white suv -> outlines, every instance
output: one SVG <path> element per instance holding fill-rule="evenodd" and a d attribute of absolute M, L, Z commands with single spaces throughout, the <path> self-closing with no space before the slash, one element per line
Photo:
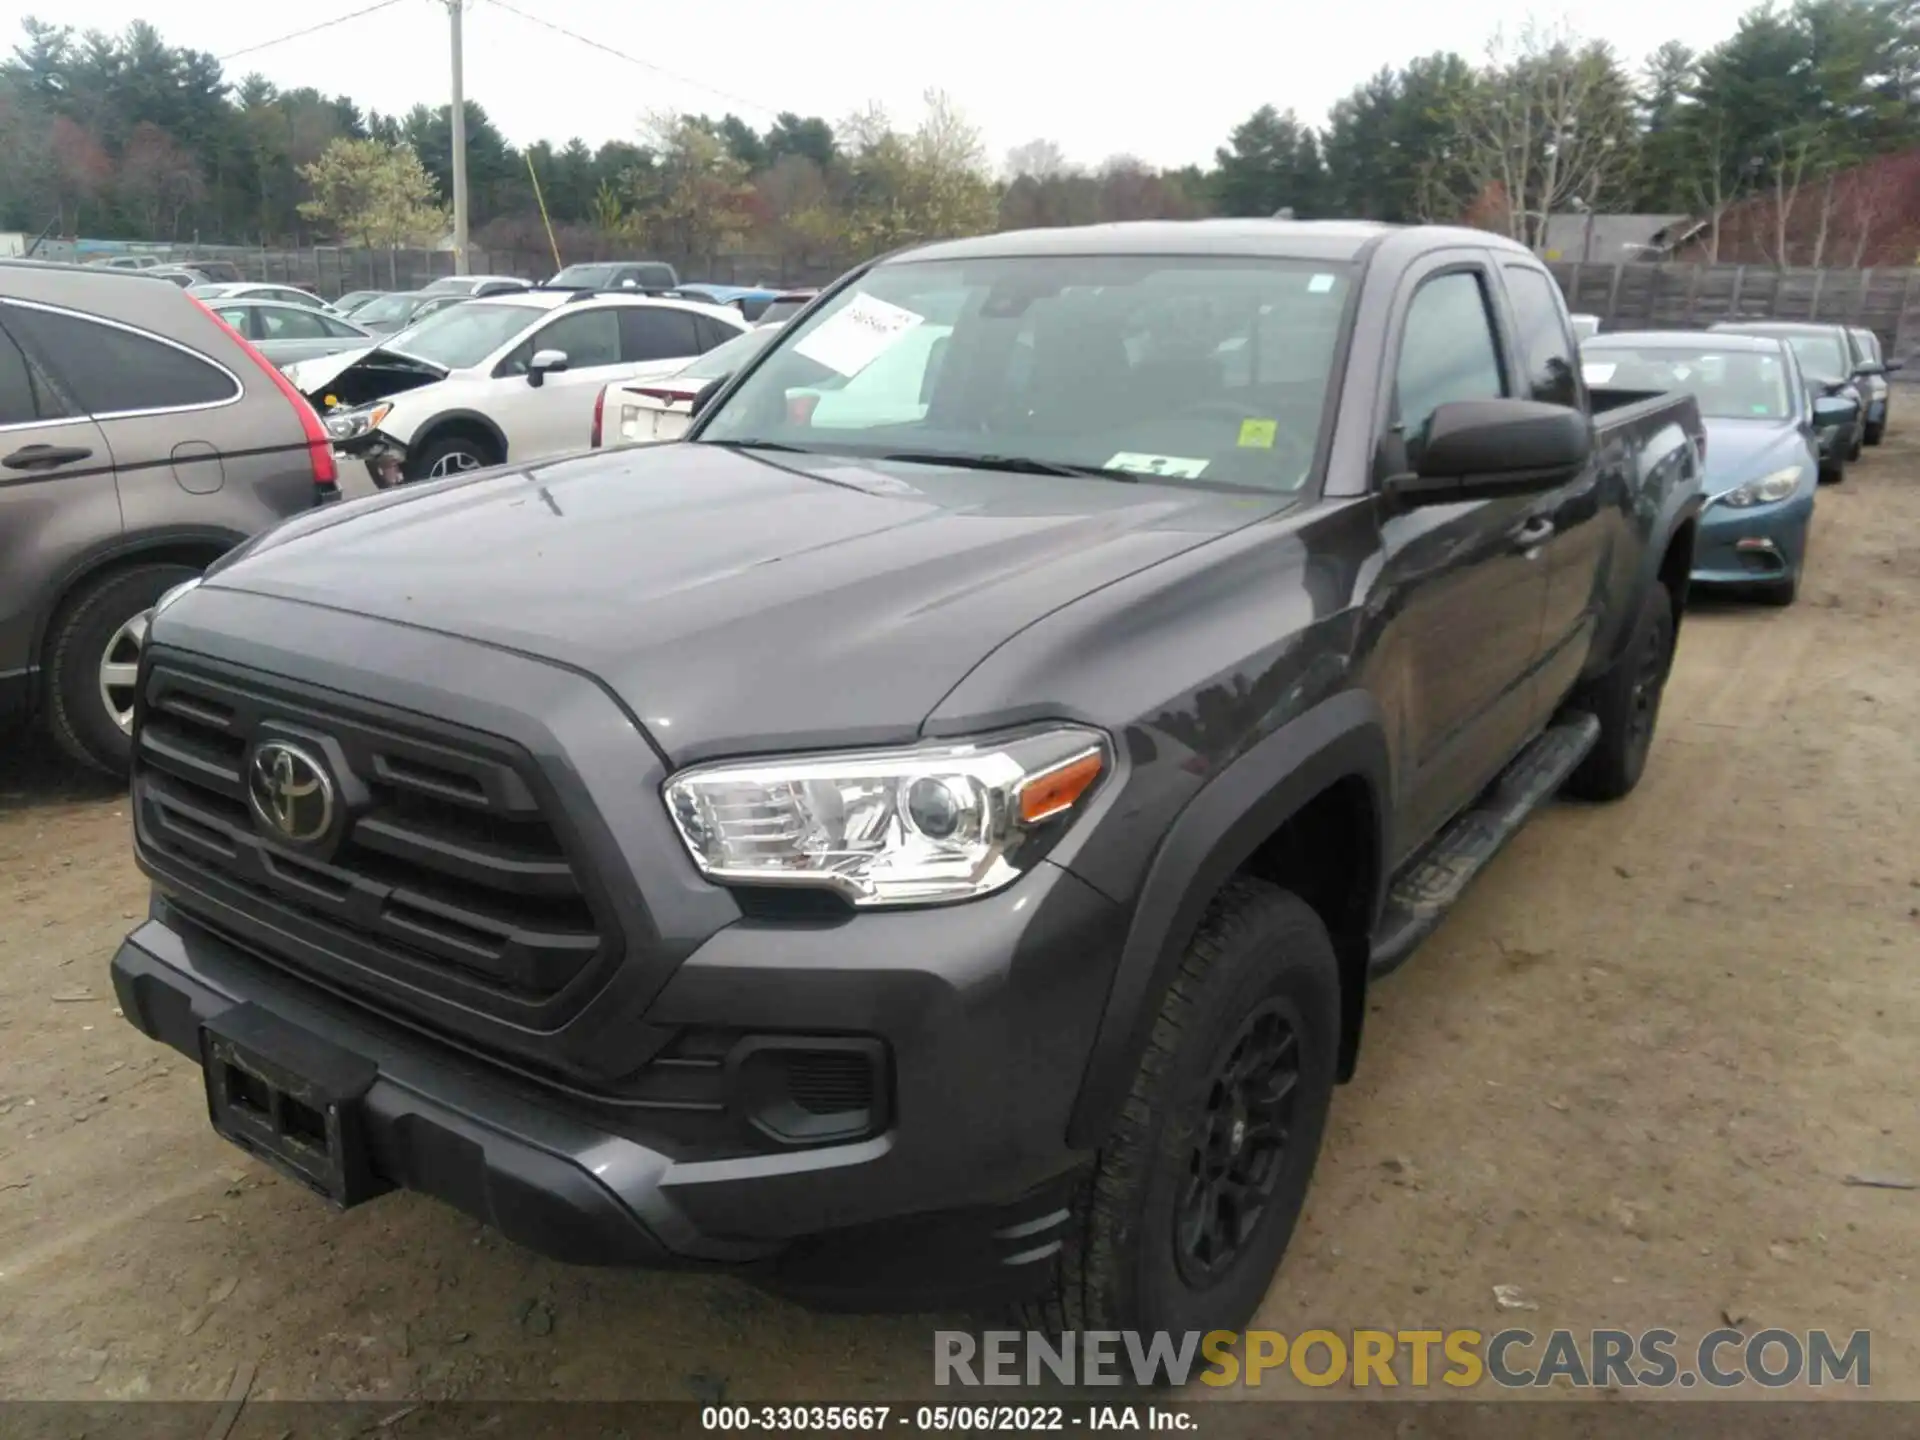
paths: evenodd
<path fill-rule="evenodd" d="M 436 477 L 503 463 L 536 460 L 584 448 L 596 400 L 610 382 L 672 374 L 690 359 L 751 328 L 732 307 L 619 295 L 537 290 L 467 301 L 436 314 L 372 347 L 287 366 L 286 375 L 322 412 L 339 452 L 366 462 L 377 486 Z"/>

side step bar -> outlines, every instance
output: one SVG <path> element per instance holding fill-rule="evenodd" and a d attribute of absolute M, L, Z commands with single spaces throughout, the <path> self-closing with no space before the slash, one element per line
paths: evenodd
<path fill-rule="evenodd" d="M 1377 978 L 1399 967 L 1435 929 L 1475 877 L 1542 804 L 1549 800 L 1597 743 L 1601 730 L 1596 716 L 1573 712 L 1546 730 L 1507 767 L 1470 808 L 1458 816 L 1392 882 L 1370 960 L 1370 977 Z"/>

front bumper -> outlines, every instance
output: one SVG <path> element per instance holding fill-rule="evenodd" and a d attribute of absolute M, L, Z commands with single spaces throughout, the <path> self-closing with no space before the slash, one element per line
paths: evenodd
<path fill-rule="evenodd" d="M 144 1033 L 200 1062 L 202 1025 L 244 1003 L 373 1064 L 378 1076 L 358 1104 L 371 1172 L 383 1183 L 435 1196 L 534 1251 L 574 1264 L 735 1269 L 764 1286 L 817 1305 L 873 1310 L 995 1303 L 1033 1292 L 1049 1278 L 1085 1158 L 1065 1149 L 1064 1135 L 1119 938 L 1117 907 L 1063 870 L 1044 864 L 1012 890 L 969 907 L 863 917 L 833 928 L 733 925 L 695 952 L 648 1010 L 648 1019 L 771 1029 L 853 1027 L 885 1037 L 893 1059 L 889 1128 L 860 1142 L 711 1159 L 646 1137 L 644 1115 L 615 1122 L 577 1093 L 423 1035 L 282 970 L 157 892 L 147 921 L 126 938 L 110 964 L 123 1013 Z M 858 933 L 867 919 L 897 922 Z"/>
<path fill-rule="evenodd" d="M 1810 492 L 1774 504 L 1737 509 L 1723 505 L 1710 505 L 1703 514 L 1696 542 L 1692 583 L 1700 585 L 1763 585 L 1788 579 L 1797 572 L 1804 559 L 1815 500 Z"/>

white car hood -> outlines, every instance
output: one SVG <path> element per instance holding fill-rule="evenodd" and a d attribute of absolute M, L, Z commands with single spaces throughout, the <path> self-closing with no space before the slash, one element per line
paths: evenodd
<path fill-rule="evenodd" d="M 284 373 L 296 388 L 304 392 L 323 386 L 378 347 L 369 345 L 296 362 L 284 368 Z"/>

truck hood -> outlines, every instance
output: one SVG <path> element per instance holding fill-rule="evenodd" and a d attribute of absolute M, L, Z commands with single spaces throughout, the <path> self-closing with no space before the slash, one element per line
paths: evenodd
<path fill-rule="evenodd" d="M 460 477 L 340 505 L 279 527 L 210 572 L 205 585 L 343 609 L 549 659 L 593 676 L 619 697 L 672 762 L 774 749 L 903 742 L 971 667 L 1019 630 L 1089 592 L 1287 507 L 1291 497 L 1214 492 L 1095 478 L 1035 476 L 674 444 L 615 451 Z"/>

